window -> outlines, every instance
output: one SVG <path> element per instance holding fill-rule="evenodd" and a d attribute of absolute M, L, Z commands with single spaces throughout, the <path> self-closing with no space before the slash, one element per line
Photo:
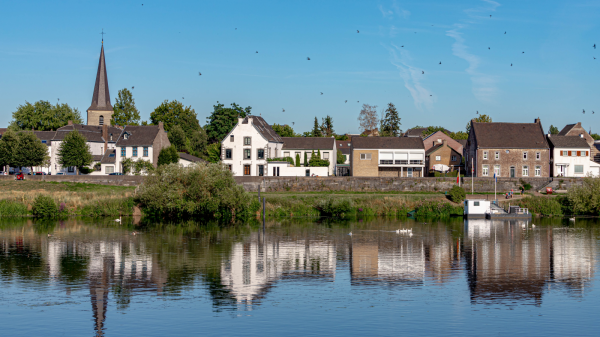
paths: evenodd
<path fill-rule="evenodd" d="M 483 153 L 483 159 L 486 160 L 488 159 L 488 153 L 489 152 L 485 151 Z"/>
<path fill-rule="evenodd" d="M 100 115 L 99 118 L 99 124 L 101 127 L 104 123 L 104 119 L 103 115 Z"/>
<path fill-rule="evenodd" d="M 273 167 L 273 176 L 279 176 L 279 167 Z"/>
<path fill-rule="evenodd" d="M 127 140 L 129 135 L 126 131 L 124 134 L 124 139 Z"/>
<path fill-rule="evenodd" d="M 138 155 L 138 147 L 132 147 L 132 155 L 133 157 L 137 157 Z"/>
<path fill-rule="evenodd" d="M 369 153 L 361 153 L 360 155 L 360 159 L 363 160 L 371 160 L 371 154 Z"/>
<path fill-rule="evenodd" d="M 350 147 L 351 145 L 351 143 L 346 144 Z"/>
<path fill-rule="evenodd" d="M 452 157 L 451 155 L 451 160 L 452 162 L 456 162 L 457 160 L 457 156 L 453 155 Z"/>
<path fill-rule="evenodd" d="M 478 201 L 474 201 L 473 204 L 475 206 L 480 206 L 480 202 Z"/>
<path fill-rule="evenodd" d="M 540 152 L 536 152 L 536 160 L 540 160 L 541 158 L 541 153 Z"/>
<path fill-rule="evenodd" d="M 568 156 L 568 151 L 562 151 L 562 156 Z"/>
<path fill-rule="evenodd" d="M 148 157 L 148 147 L 144 147 L 143 150 L 143 155 L 144 157 Z"/>
<path fill-rule="evenodd" d="M 500 165 L 494 165 L 494 173 L 497 177 L 500 176 Z"/>
<path fill-rule="evenodd" d="M 541 166 L 535 166 L 535 176 L 541 176 Z"/>
<path fill-rule="evenodd" d="M 244 145 L 251 145 L 251 137 L 244 137 Z"/>
<path fill-rule="evenodd" d="M 439 156 L 435 156 L 435 160 L 437 161 L 441 161 L 441 156 L 437 155 Z"/>
<path fill-rule="evenodd" d="M 71 166 L 72 167 L 68 167 L 68 172 L 72 173 L 75 172 L 75 167 Z"/>
<path fill-rule="evenodd" d="M 230 142 L 234 142 L 234 135 L 230 135 Z"/>
<path fill-rule="evenodd" d="M 498 160 L 500 159 L 500 152 L 495 152 L 495 159 Z"/>
<path fill-rule="evenodd" d="M 104 150 L 102 146 L 101 148 L 101 152 L 100 150 L 101 154 L 104 154 Z"/>
<path fill-rule="evenodd" d="M 227 165 L 227 166 L 230 172 L 231 170 L 232 172 L 232 165 Z"/>
<path fill-rule="evenodd" d="M 574 173 L 577 174 L 583 174 L 584 168 L 583 170 L 583 165 L 574 165 Z"/>
<path fill-rule="evenodd" d="M 126 147 L 121 147 L 121 157 L 126 157 Z"/>
<path fill-rule="evenodd" d="M 258 176 L 264 176 L 264 165 L 258 165 Z"/>
<path fill-rule="evenodd" d="M 482 168 L 482 175 L 484 176 L 488 176 L 489 174 L 489 166 L 487 165 L 483 165 Z"/>
<path fill-rule="evenodd" d="M 47 144 L 47 141 L 46 140 L 42 140 L 43 145 L 44 144 Z"/>
<path fill-rule="evenodd" d="M 413 169 L 409 167 L 408 169 L 407 167 L 407 177 L 413 177 Z"/>
<path fill-rule="evenodd" d="M 250 175 L 250 165 L 244 165 L 244 175 Z"/>
<path fill-rule="evenodd" d="M 290 157 L 290 152 L 287 151 L 282 154 L 284 154 L 284 158 Z"/>
<path fill-rule="evenodd" d="M 526 160 L 528 159 L 528 152 L 523 152 L 523 159 Z"/>
<path fill-rule="evenodd" d="M 106 166 L 105 171 L 106 174 L 114 173 L 114 166 Z"/>
<path fill-rule="evenodd" d="M 524 176 L 525 177 L 529 175 L 529 173 L 528 166 L 523 166 L 522 169 L 522 176 Z"/>
<path fill-rule="evenodd" d="M 251 149 L 244 149 L 244 158 L 242 159 L 251 159 Z"/>
<path fill-rule="evenodd" d="M 225 152 L 225 159 L 232 159 L 232 149 L 226 149 Z"/>
<path fill-rule="evenodd" d="M 323 152 L 323 159 L 329 159 L 329 152 Z"/>
<path fill-rule="evenodd" d="M 264 159 L 264 151 L 265 153 L 264 149 L 258 149 L 257 152 L 257 159 Z"/>

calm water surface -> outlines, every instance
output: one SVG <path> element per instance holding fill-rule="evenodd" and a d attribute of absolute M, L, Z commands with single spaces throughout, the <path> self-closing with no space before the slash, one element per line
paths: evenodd
<path fill-rule="evenodd" d="M 30 220 L 1 220 L 0 225 L 0 330 L 3 336 L 26 335 L 128 336 L 201 335 L 398 335 L 403 333 L 413 335 L 599 335 L 600 294 L 598 290 L 598 253 L 600 249 L 600 223 L 596 220 L 534 220 L 535 229 L 531 223 L 476 220 L 467 221 L 423 222 L 378 219 L 371 221 L 351 221 L 342 223 L 286 221 L 268 223 L 266 231 L 252 225 L 222 228 L 187 223 L 179 225 L 151 225 L 140 230 L 131 225 L 86 220 L 40 223 Z M 394 232 L 400 228 L 412 228 L 412 235 Z"/>

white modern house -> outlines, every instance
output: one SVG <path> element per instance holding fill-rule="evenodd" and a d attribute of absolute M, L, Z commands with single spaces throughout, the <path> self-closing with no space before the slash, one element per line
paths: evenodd
<path fill-rule="evenodd" d="M 551 160 L 552 176 L 557 177 L 584 177 L 591 175 L 596 177 L 600 176 L 600 165 L 592 160 L 590 146 L 584 137 L 580 136 L 572 136 L 548 135 L 548 139 L 551 145 Z"/>
<path fill-rule="evenodd" d="M 158 156 L 161 150 L 171 145 L 162 122 L 159 122 L 159 125 L 137 126 L 125 126 L 120 136 L 117 140 L 116 144 L 115 163 L 113 169 L 114 172 L 119 172 L 123 173 L 123 168 L 122 164 L 125 159 L 130 159 L 134 161 L 143 160 L 148 161 L 157 168 Z M 111 169 L 110 163 L 104 164 L 107 167 L 103 167 L 104 174 L 109 174 Z M 110 153 L 106 154 L 110 157 Z"/>
<path fill-rule="evenodd" d="M 228 166 L 235 176 L 264 176 L 268 175 L 269 164 L 267 160 L 271 158 L 277 158 L 282 156 L 283 140 L 262 117 L 250 115 L 244 118 L 238 118 L 238 122 L 230 132 L 221 142 L 221 159 L 223 164 Z"/>
<path fill-rule="evenodd" d="M 308 169 L 317 169 L 317 167 L 308 167 L 308 164 L 304 160 L 310 161 L 312 155 L 321 155 L 320 159 L 327 160 L 329 161 L 329 165 L 324 175 L 322 170 L 315 170 L 314 173 L 318 172 L 320 176 L 335 175 L 335 169 L 337 161 L 337 154 L 336 141 L 334 137 L 327 138 L 323 137 L 282 137 L 283 142 L 283 158 L 290 157 L 295 161 L 298 155 L 302 166 Z M 302 170 L 302 174 L 293 173 L 292 176 L 304 176 L 307 170 Z M 297 169 L 295 170 L 285 170 L 288 172 L 296 171 L 301 172 Z M 297 162 L 295 166 L 299 166 Z M 312 172 L 309 176 L 313 174 Z"/>
<path fill-rule="evenodd" d="M 425 152 L 424 145 L 420 137 L 352 137 L 351 168 L 351 172 L 352 176 L 363 177 L 423 177 L 425 170 Z"/>

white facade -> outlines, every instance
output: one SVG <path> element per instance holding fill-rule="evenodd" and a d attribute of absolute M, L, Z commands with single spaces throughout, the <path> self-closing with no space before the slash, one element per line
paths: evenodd
<path fill-rule="evenodd" d="M 303 177 L 319 176 L 321 177 L 330 175 L 330 167 L 306 167 L 302 166 L 298 167 L 291 166 L 288 162 L 270 162 L 269 165 L 269 171 L 264 175 L 268 176 Z"/>
<path fill-rule="evenodd" d="M 337 150 L 335 146 L 335 140 L 333 149 L 322 150 L 324 149 L 318 150 L 296 149 L 283 149 L 283 153 L 281 157 L 290 157 L 296 161 L 296 155 L 298 154 L 300 157 L 300 161 L 303 169 L 305 164 L 304 159 L 305 152 L 309 162 L 314 151 L 315 157 L 320 150 L 321 155 L 320 159 L 329 160 L 329 165 L 327 168 L 328 175 L 332 176 L 335 175 L 335 168 L 337 161 Z M 317 167 L 304 167 L 307 169 L 314 169 Z"/>
<path fill-rule="evenodd" d="M 239 118 L 238 122 L 231 132 L 221 141 L 221 157 L 222 163 L 228 166 L 235 176 L 263 176 L 267 175 L 269 164 L 266 159 L 281 157 L 282 153 L 283 142 L 274 141 L 270 141 L 260 132 L 258 127 L 253 124 L 253 117 L 249 116 L 247 124 L 241 123 L 245 118 Z"/>
<path fill-rule="evenodd" d="M 123 173 L 122 162 L 126 159 L 130 159 L 135 162 L 135 161 L 142 160 L 148 161 L 153 164 L 153 146 L 123 146 L 116 148 L 116 158 L 114 166 L 115 166 L 115 172 L 119 172 Z"/>
<path fill-rule="evenodd" d="M 566 148 L 554 147 L 552 151 L 553 157 L 553 177 L 584 177 L 591 175 L 596 177 L 600 176 L 600 165 L 590 159 L 590 148 Z"/>
<path fill-rule="evenodd" d="M 76 171 L 75 167 L 62 167 L 58 162 L 58 152 L 63 140 L 52 140 L 49 148 L 51 161 L 51 174 L 55 175 L 60 172 L 65 175 L 75 175 Z M 103 156 L 105 149 L 105 143 L 97 142 L 87 142 L 90 151 L 93 156 Z M 113 142 L 107 145 L 108 149 L 115 149 L 115 143 Z M 90 165 L 92 169 L 96 162 L 95 162 Z M 91 174 L 98 174 L 96 171 Z"/>
<path fill-rule="evenodd" d="M 464 215 L 468 217 L 478 217 L 480 218 L 485 217 L 486 214 L 490 213 L 491 204 L 490 201 L 481 199 L 467 199 L 464 203 Z"/>

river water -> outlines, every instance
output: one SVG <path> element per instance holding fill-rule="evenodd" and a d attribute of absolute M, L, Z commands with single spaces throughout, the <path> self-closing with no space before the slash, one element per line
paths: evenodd
<path fill-rule="evenodd" d="M 4 220 L 0 221 L 0 329 L 2 335 L 86 336 L 245 335 L 373 335 L 396 336 L 400 334 L 421 335 L 597 335 L 599 330 L 598 254 L 600 250 L 600 221 L 594 220 L 536 219 L 532 222 L 471 220 L 425 221 L 376 219 L 371 221 L 317 222 L 288 220 L 267 223 L 266 231 L 256 224 L 223 228 L 187 223 L 176 225 L 149 225 L 141 229 L 133 224 L 76 220 L 42 223 L 31 220 Z M 395 233 L 404 228 L 412 228 L 412 233 Z"/>

